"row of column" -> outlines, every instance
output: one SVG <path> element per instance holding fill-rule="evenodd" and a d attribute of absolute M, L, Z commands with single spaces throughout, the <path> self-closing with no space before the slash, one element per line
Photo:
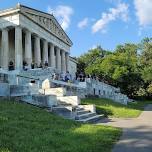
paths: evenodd
<path fill-rule="evenodd" d="M 38 65 L 43 62 L 44 63 L 45 61 L 51 64 L 49 66 L 57 69 L 60 71 L 68 71 L 69 58 L 69 54 L 63 50 L 62 51 L 59 47 L 55 46 L 51 43 L 47 42 L 47 40 L 43 40 L 43 54 L 41 57 L 40 37 L 36 35 L 34 35 L 34 62 Z M 18 26 L 16 27 L 15 28 L 15 69 L 22 69 L 23 65 L 23 55 L 22 32 L 22 28 Z M 6 28 L 4 29 L 2 29 L 2 54 L 1 54 L 3 58 L 2 59 L 2 64 L 1 62 L 2 67 L 6 68 L 8 67 L 9 57 L 9 42 L 8 29 Z M 24 60 L 28 63 L 26 64 L 31 65 L 32 61 L 32 40 L 31 42 L 32 37 L 32 33 L 28 30 L 26 30 L 25 33 L 25 53 Z M 49 59 L 48 53 L 50 54 L 50 58 Z M 56 56 L 55 53 L 55 49 L 56 51 Z"/>

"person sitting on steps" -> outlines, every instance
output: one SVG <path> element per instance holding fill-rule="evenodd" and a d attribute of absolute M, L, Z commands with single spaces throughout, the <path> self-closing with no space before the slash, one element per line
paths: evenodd
<path fill-rule="evenodd" d="M 48 66 L 48 62 L 46 60 L 44 64 L 45 66 L 46 69 Z"/>
<path fill-rule="evenodd" d="M 14 69 L 14 65 L 13 61 L 10 61 L 9 64 L 9 71 L 15 70 Z"/>
<path fill-rule="evenodd" d="M 34 62 L 32 62 L 31 65 L 31 69 L 34 69 Z"/>

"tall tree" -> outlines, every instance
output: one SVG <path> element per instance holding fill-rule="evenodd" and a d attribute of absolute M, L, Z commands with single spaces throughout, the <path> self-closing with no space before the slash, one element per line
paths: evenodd
<path fill-rule="evenodd" d="M 86 53 L 78 58 L 79 64 L 79 69 L 81 69 L 86 72 L 84 73 L 91 74 L 95 74 L 103 81 L 110 84 L 115 86 L 120 87 L 121 91 L 122 92 L 133 98 L 140 95 L 145 96 L 147 95 L 152 96 L 152 38 L 144 38 L 140 44 L 127 43 L 123 45 L 118 45 L 113 53 L 105 50 L 101 49 L 101 47 L 97 47 L 96 49 L 90 50 Z"/>
<path fill-rule="evenodd" d="M 89 50 L 88 52 L 84 54 L 77 58 L 78 62 L 78 72 L 85 72 L 85 70 L 87 67 L 92 65 L 97 60 L 102 58 L 109 53 L 111 52 L 108 52 L 102 49 L 101 46 L 97 46 L 97 48 Z"/>
<path fill-rule="evenodd" d="M 140 44 L 141 58 L 140 57 L 141 61 L 140 59 L 141 63 L 141 70 L 142 76 L 145 82 L 145 87 L 150 96 L 152 96 L 152 38 L 145 38 L 145 40 L 144 38 Z"/>

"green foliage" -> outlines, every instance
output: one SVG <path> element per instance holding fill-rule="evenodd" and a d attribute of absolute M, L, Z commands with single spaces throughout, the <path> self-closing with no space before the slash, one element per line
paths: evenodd
<path fill-rule="evenodd" d="M 91 50 L 80 57 L 78 60 L 81 65 L 84 65 L 82 71 L 83 71 L 88 74 L 96 74 L 100 79 L 100 80 L 120 88 L 122 93 L 126 93 L 129 97 L 133 98 L 139 95 L 141 91 L 141 88 L 145 89 L 145 93 L 142 94 L 146 96 L 150 96 L 149 92 L 148 87 L 152 82 L 152 38 L 146 38 L 142 40 L 140 44 L 127 43 L 123 45 L 118 45 L 113 53 L 109 53 L 109 52 L 99 48 Z M 101 52 L 105 53 L 103 57 L 100 56 Z"/>
<path fill-rule="evenodd" d="M 137 95 L 140 97 L 144 97 L 148 94 L 147 93 L 146 89 L 142 88 L 141 88 L 137 91 Z"/>
<path fill-rule="evenodd" d="M 151 83 L 148 87 L 147 92 L 148 90 L 148 93 L 152 95 L 152 85 Z"/>
<path fill-rule="evenodd" d="M 141 53 L 140 57 L 141 71 L 142 77 L 145 82 L 145 85 L 144 86 L 146 90 L 148 95 L 151 96 L 152 96 L 152 90 L 151 86 L 152 82 L 152 38 L 145 38 L 145 40 L 144 38 L 140 44 L 140 49 Z"/>
<path fill-rule="evenodd" d="M 0 152 L 110 152 L 112 148 L 114 143 L 118 140 L 121 134 L 121 130 L 117 128 L 110 127 L 106 127 L 101 125 L 95 125 L 83 124 L 75 122 L 70 120 L 66 120 L 51 113 L 49 113 L 44 110 L 30 105 L 18 103 L 11 101 L 10 102 L 6 101 L 0 101 Z"/>
<path fill-rule="evenodd" d="M 86 68 L 91 66 L 92 67 L 94 68 L 92 65 L 96 62 L 100 61 L 98 60 L 109 54 L 111 53 L 108 51 L 103 50 L 99 45 L 97 48 L 90 50 L 86 53 L 82 55 L 77 59 L 78 61 L 78 72 L 84 72 Z M 91 73 L 91 71 L 90 71 L 87 73 Z"/>
<path fill-rule="evenodd" d="M 140 46 L 142 50 L 141 50 L 142 52 L 141 57 L 142 73 L 143 79 L 146 81 L 152 81 L 152 38 L 145 38 L 140 45 Z"/>
<path fill-rule="evenodd" d="M 149 82 L 150 81 L 151 83 L 152 79 L 152 66 L 150 65 L 146 66 L 145 66 L 142 71 L 142 76 L 145 81 L 145 82 Z"/>

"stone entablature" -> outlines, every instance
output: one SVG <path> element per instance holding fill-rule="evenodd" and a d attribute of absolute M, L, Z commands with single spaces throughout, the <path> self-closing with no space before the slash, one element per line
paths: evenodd
<path fill-rule="evenodd" d="M 49 14 L 38 11 L 27 7 L 21 5 L 20 8 L 20 10 L 21 14 L 22 14 L 29 17 L 30 19 L 50 32 L 56 36 L 60 39 L 62 40 L 70 46 L 72 45 L 72 43 L 70 39 L 68 37 L 64 31 L 58 23 L 54 17 L 54 16 Z"/>
<path fill-rule="evenodd" d="M 11 14 L 6 16 L 4 15 L 5 16 L 0 16 L 0 29 L 2 29 L 8 27 L 12 27 L 20 25 L 19 24 L 19 14 L 18 14 L 14 13 L 16 14 Z"/>
<path fill-rule="evenodd" d="M 68 45 L 53 35 L 49 33 L 43 28 L 36 24 L 31 20 L 30 20 L 25 16 L 21 14 L 19 15 L 20 21 L 20 23 L 19 23 L 22 27 L 27 29 L 27 28 L 34 34 L 36 34 L 42 38 L 47 40 L 48 41 L 52 43 L 56 46 L 58 46 L 62 49 L 67 51 L 65 52 L 69 52 L 70 50 L 70 49 L 69 45 Z"/>

